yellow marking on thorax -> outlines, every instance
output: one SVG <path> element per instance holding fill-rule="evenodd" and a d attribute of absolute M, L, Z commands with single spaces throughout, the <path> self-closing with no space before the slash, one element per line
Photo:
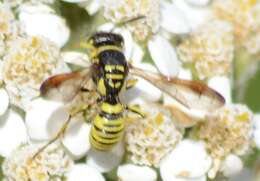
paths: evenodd
<path fill-rule="evenodd" d="M 124 72 L 125 69 L 123 65 L 105 65 L 105 71 L 108 72 L 112 72 L 114 70 L 118 70 L 122 72 Z"/>
<path fill-rule="evenodd" d="M 119 82 L 117 82 L 114 87 L 117 88 L 119 88 L 121 85 L 121 83 Z"/>
<path fill-rule="evenodd" d="M 113 72 L 111 71 L 116 69 L 116 65 L 105 65 L 105 71 L 109 72 Z"/>
<path fill-rule="evenodd" d="M 115 114 L 121 113 L 124 109 L 124 107 L 119 103 L 118 103 L 114 105 L 104 102 L 103 104 L 102 102 L 101 109 L 102 110 L 107 113 L 112 114 L 114 113 Z"/>
<path fill-rule="evenodd" d="M 98 47 L 96 53 L 97 51 L 97 55 L 104 51 L 109 50 L 113 50 L 120 51 L 121 53 L 122 49 L 122 48 L 118 46 L 112 45 L 103 45 L 105 46 Z"/>
<path fill-rule="evenodd" d="M 124 75 L 122 74 L 108 74 L 107 72 L 106 77 L 108 79 L 115 79 L 120 80 L 124 78 Z"/>
<path fill-rule="evenodd" d="M 113 87 L 114 89 L 115 85 L 111 79 L 110 79 L 108 83 L 110 87 Z"/>
<path fill-rule="evenodd" d="M 102 77 L 98 82 L 97 89 L 98 87 L 98 92 L 102 95 L 106 95 L 106 89 L 105 85 L 104 80 Z"/>

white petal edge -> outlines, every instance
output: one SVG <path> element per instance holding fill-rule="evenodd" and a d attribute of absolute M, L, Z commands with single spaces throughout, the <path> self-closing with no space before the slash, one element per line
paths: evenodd
<path fill-rule="evenodd" d="M 231 81 L 228 77 L 224 76 L 216 76 L 209 79 L 208 83 L 209 87 L 213 88 L 214 89 L 220 93 L 225 99 L 226 103 L 231 103 L 232 100 L 231 95 Z"/>
<path fill-rule="evenodd" d="M 87 181 L 85 180 L 94 181 L 105 181 L 105 180 L 101 173 L 96 170 L 96 169 L 85 164 L 75 164 L 72 169 L 67 175 L 67 180 L 70 181 Z"/>
<path fill-rule="evenodd" d="M 87 152 L 91 147 L 89 140 L 89 135 L 91 127 L 91 125 L 84 122 L 84 119 L 81 115 L 78 119 L 78 117 L 73 118 L 67 129 L 64 137 L 62 141 L 62 142 L 65 147 L 73 157 L 75 159 L 79 159 L 86 155 Z"/>
<path fill-rule="evenodd" d="M 101 0 L 92 0 L 85 8 L 87 11 L 89 15 L 93 15 L 96 14 L 101 7 L 102 3 L 101 5 Z"/>
<path fill-rule="evenodd" d="M 66 109 L 63 105 L 62 103 L 53 101 L 46 100 L 42 98 L 38 98 L 34 100 L 33 100 L 30 105 L 26 113 L 25 122 L 28 132 L 29 135 L 32 140 L 46 140 L 50 139 L 54 137 L 65 122 L 69 117 L 69 114 Z"/>
<path fill-rule="evenodd" d="M 186 0 L 187 3 L 191 5 L 198 6 L 205 6 L 209 4 L 211 0 Z"/>
<path fill-rule="evenodd" d="M 0 101 L 1 99 L 0 108 L 0 116 L 4 114 L 6 111 L 9 105 L 9 98 L 8 94 L 4 88 L 0 88 Z"/>
<path fill-rule="evenodd" d="M 171 33 L 180 34 L 190 33 L 191 29 L 189 26 L 189 22 L 186 17 L 184 13 L 180 10 L 173 4 L 166 2 L 162 2 L 161 7 L 162 18 L 161 22 L 161 26 L 167 31 Z"/>
<path fill-rule="evenodd" d="M 199 26 L 204 23 L 208 20 L 209 20 L 211 16 L 211 12 L 209 8 L 207 7 L 197 7 L 191 6 L 188 4 L 183 0 L 173 0 L 173 3 L 176 8 L 183 12 L 183 13 L 188 21 L 190 27 L 192 31 L 196 30 L 198 27 Z"/>
<path fill-rule="evenodd" d="M 194 178 L 187 178 L 174 176 L 170 178 L 165 179 L 165 180 L 163 178 L 163 181 L 205 181 L 207 180 L 207 178 L 205 175 L 200 177 Z"/>
<path fill-rule="evenodd" d="M 124 147 L 123 140 L 116 145 L 115 146 L 112 150 L 108 151 L 101 151 L 95 150 L 92 148 L 87 154 L 86 164 L 97 169 L 99 171 L 103 173 L 104 172 L 108 172 L 110 171 L 119 165 L 123 157 L 124 153 Z"/>
<path fill-rule="evenodd" d="M 254 115 L 254 123 L 253 138 L 257 148 L 260 149 L 260 113 L 258 113 Z"/>
<path fill-rule="evenodd" d="M 65 52 L 62 52 L 61 55 L 61 59 L 65 62 L 70 64 L 79 66 L 86 67 L 90 66 L 91 63 L 87 54 L 86 53 L 82 53 L 74 51 L 69 51 Z"/>
<path fill-rule="evenodd" d="M 19 19 L 20 21 L 24 26 L 25 31 L 28 35 L 33 36 L 42 36 L 46 38 L 47 38 L 55 43 L 60 47 L 64 46 L 68 40 L 70 35 L 70 31 L 66 24 L 65 20 L 57 15 L 53 14 L 54 13 L 49 13 L 38 11 L 33 13 L 26 10 L 35 8 L 38 9 L 42 9 L 38 6 L 44 6 L 44 9 L 46 9 L 46 5 L 22 5 L 25 6 L 30 6 L 27 8 L 21 8 L 21 10 L 19 14 Z"/>
<path fill-rule="evenodd" d="M 155 181 L 157 180 L 157 176 L 156 172 L 152 168 L 144 166 L 139 166 L 132 164 L 126 164 L 118 167 L 117 174 L 119 180 L 124 181 L 132 181 L 136 180 L 147 181 Z"/>
<path fill-rule="evenodd" d="M 233 176 L 237 174 L 242 171 L 243 167 L 243 163 L 241 159 L 237 156 L 233 154 L 231 154 L 227 156 L 223 162 L 220 170 L 223 172 L 224 176 L 229 177 Z"/>
<path fill-rule="evenodd" d="M 204 142 L 200 141 L 195 141 L 187 139 L 184 139 L 184 140 L 180 142 L 170 154 L 161 162 L 160 167 L 160 172 L 163 179 L 164 180 L 169 180 L 169 178 L 176 177 L 192 178 L 196 178 L 204 176 L 209 169 L 212 163 L 212 161 L 211 157 L 207 154 Z"/>
<path fill-rule="evenodd" d="M 0 144 L 0 155 L 4 157 L 8 157 L 15 148 L 22 144 L 27 142 L 28 138 L 25 125 L 23 120 L 21 116 L 13 110 L 9 110 L 6 114 L 1 117 L 0 118 Z"/>
<path fill-rule="evenodd" d="M 155 64 L 161 73 L 167 76 L 177 76 L 180 68 L 180 62 L 177 57 L 176 52 L 174 48 L 170 43 L 170 42 L 161 36 L 159 35 L 155 35 L 152 40 L 149 41 L 148 46 L 149 51 L 152 58 Z"/>

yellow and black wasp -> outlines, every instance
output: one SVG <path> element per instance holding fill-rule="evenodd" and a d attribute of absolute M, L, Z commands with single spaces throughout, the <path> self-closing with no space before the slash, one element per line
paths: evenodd
<path fill-rule="evenodd" d="M 225 101 L 223 97 L 217 92 L 206 85 L 198 81 L 183 80 L 173 77 L 168 77 L 155 73 L 146 71 L 133 66 L 132 64 L 127 61 L 123 53 L 124 43 L 123 37 L 119 34 L 108 32 L 97 32 L 90 37 L 87 44 L 91 52 L 91 65 L 85 68 L 81 71 L 57 75 L 49 78 L 43 83 L 40 90 L 43 96 L 54 96 L 58 94 L 62 94 L 63 100 L 70 101 L 81 91 L 95 91 L 99 94 L 98 105 L 98 110 L 92 121 L 92 126 L 89 139 L 93 148 L 103 151 L 110 150 L 121 138 L 123 134 L 125 118 L 123 114 L 125 110 L 128 110 L 144 116 L 142 112 L 137 107 L 133 106 L 124 105 L 120 102 L 119 93 L 125 89 L 127 90 L 135 85 L 133 79 L 128 79 L 129 75 L 137 76 L 146 80 L 176 100 L 183 105 L 189 108 L 193 108 L 211 110 L 215 109 L 223 105 Z M 91 81 L 94 83 L 94 90 L 85 90 L 84 85 Z"/>

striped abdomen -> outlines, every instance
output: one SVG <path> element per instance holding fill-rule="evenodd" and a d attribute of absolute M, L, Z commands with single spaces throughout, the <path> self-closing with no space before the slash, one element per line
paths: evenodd
<path fill-rule="evenodd" d="M 92 125 L 90 136 L 90 142 L 92 146 L 93 147 L 98 150 L 104 151 L 109 150 L 120 140 L 123 134 L 124 126 L 124 121 L 122 117 L 122 113 L 124 109 L 124 108 L 120 103 L 112 104 L 111 104 L 107 102 L 103 102 L 101 105 L 101 110 L 99 114 L 94 118 Z"/>

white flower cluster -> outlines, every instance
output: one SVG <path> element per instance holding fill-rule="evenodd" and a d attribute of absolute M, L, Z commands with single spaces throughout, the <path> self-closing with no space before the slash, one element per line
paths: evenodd
<path fill-rule="evenodd" d="M 10 157 L 5 160 L 2 167 L 4 172 L 6 181 L 26 181 L 30 180 L 35 181 L 52 181 L 50 180 L 60 181 L 64 180 L 66 174 L 71 168 L 73 164 L 73 160 L 68 156 L 60 146 L 53 144 L 51 145 L 37 156 L 33 158 L 34 155 L 38 150 L 41 146 L 39 145 L 29 145 L 25 144 L 27 145 L 22 145 L 15 149 L 12 153 Z"/>
<path fill-rule="evenodd" d="M 231 23 L 234 28 L 235 41 L 238 46 L 245 46 L 250 53 L 254 54 L 258 52 L 259 52 L 259 44 L 254 41 L 259 38 L 259 28 L 260 24 L 259 17 L 259 11 L 260 5 L 259 1 L 255 0 L 229 0 L 225 1 L 221 0 L 215 0 L 212 7 L 215 18 L 216 17 Z"/>
<path fill-rule="evenodd" d="M 9 4 L 2 4 L 0 1 L 0 18 L 1 16 L 0 23 L 0 61 L 6 52 L 8 47 L 8 42 L 17 38 L 17 36 L 22 32 L 18 32 L 21 30 L 20 29 L 18 21 L 16 21 L 14 13 L 11 10 L 9 6 Z"/>
<path fill-rule="evenodd" d="M 21 37 L 11 43 L 10 48 L 7 54 L 3 60 L 3 79 L 10 97 L 11 102 L 23 108 L 26 106 L 31 99 L 39 95 L 39 89 L 42 82 L 51 75 L 59 73 L 64 66 L 60 60 L 60 53 L 58 48 L 52 43 L 48 40 L 43 38 L 37 37 Z"/>
<path fill-rule="evenodd" d="M 55 0 L 4 0 L 5 3 L 7 3 L 12 7 L 17 7 L 25 3 L 41 4 L 51 4 L 55 2 Z"/>
<path fill-rule="evenodd" d="M 217 110 L 205 113 L 203 118 L 197 116 L 195 108 L 178 107 L 178 103 L 149 82 L 139 77 L 136 85 L 120 95 L 120 101 L 125 105 L 138 104 L 145 117 L 124 112 L 125 125 L 124 138 L 110 150 L 103 152 L 93 149 L 89 140 L 93 118 L 100 109 L 98 101 L 102 101 L 96 91 L 91 91 L 94 85 L 84 85 L 90 90 L 75 96 L 73 101 L 67 104 L 41 98 L 39 88 L 44 80 L 56 74 L 90 66 L 90 59 L 87 54 L 69 50 L 71 46 L 66 47 L 67 52 L 61 48 L 70 40 L 70 30 L 64 18 L 55 11 L 66 3 L 57 3 L 53 0 L 3 0 L 0 5 L 0 138 L 9 138 L 0 140 L 0 155 L 5 159 L 2 167 L 5 181 L 27 180 L 38 181 L 76 181 L 102 181 L 106 179 L 127 181 L 140 180 L 154 181 L 160 179 L 164 181 L 203 181 L 216 178 L 220 175 L 231 177 L 242 170 L 243 162 L 240 156 L 245 156 L 254 144 L 258 149 L 260 131 L 257 117 L 253 118 L 253 114 L 245 105 L 232 104 L 231 91 L 231 77 L 233 61 L 237 48 L 246 47 L 252 57 L 260 52 L 259 36 L 260 18 L 259 0 L 212 0 L 175 0 L 171 1 L 165 0 L 62 0 L 71 3 L 75 3 L 86 10 L 90 16 L 89 26 L 97 28 L 97 31 L 110 31 L 123 35 L 125 45 L 124 50 L 126 59 L 135 67 L 141 68 L 147 71 L 161 73 L 168 78 L 172 76 L 188 79 L 202 79 L 208 82 L 209 86 L 219 91 L 225 98 L 228 104 Z M 33 159 L 33 155 L 42 147 L 33 143 L 45 143 L 53 139 L 68 122 L 65 132 L 57 141 L 46 148 Z M 195 91 L 200 88 L 195 82 L 187 83 Z M 181 96 L 182 92 L 177 89 L 176 94 Z M 23 109 L 14 108 L 13 104 Z M 138 20 L 137 16 L 145 16 Z"/>
<path fill-rule="evenodd" d="M 156 33 L 159 29 L 160 13 L 160 1 L 158 0 L 139 0 L 135 1 L 127 0 L 120 1 L 114 0 L 108 0 L 104 2 L 105 6 L 104 7 L 104 17 L 110 20 L 114 23 L 119 23 L 117 22 L 125 21 L 134 17 L 142 16 L 146 17 L 142 20 L 134 22 L 128 24 L 129 30 L 133 33 L 137 40 L 144 40 L 148 38 L 152 33 Z"/>
<path fill-rule="evenodd" d="M 207 121 L 199 125 L 198 132 L 198 137 L 203 140 L 205 140 L 207 149 L 211 155 L 214 160 L 212 169 L 209 173 L 209 176 L 214 178 L 216 173 L 220 168 L 223 160 L 230 154 L 240 155 L 244 155 L 249 152 L 252 137 L 253 129 L 253 115 L 251 111 L 247 107 L 243 105 L 229 105 L 231 106 L 226 106 L 214 112 L 208 116 Z"/>
<path fill-rule="evenodd" d="M 195 68 L 196 72 L 200 79 L 209 78 L 215 76 L 227 75 L 231 73 L 231 69 L 233 57 L 234 46 L 233 39 L 234 41 L 232 26 L 224 21 L 214 20 L 208 23 L 207 23 L 202 26 L 196 31 L 191 34 L 191 37 L 182 42 L 178 48 L 178 52 L 181 60 L 185 63 L 189 64 Z"/>
<path fill-rule="evenodd" d="M 126 129 L 126 133 L 125 137 L 127 146 L 126 147 L 130 154 L 130 160 L 134 163 L 140 165 L 154 166 L 157 167 L 162 159 L 169 153 L 180 140 L 182 137 L 181 131 L 177 130 L 170 116 L 164 111 L 162 107 L 154 105 L 147 105 L 142 107 L 143 111 L 147 112 L 146 118 L 143 118 L 135 120 L 131 123 L 129 125 Z"/>

